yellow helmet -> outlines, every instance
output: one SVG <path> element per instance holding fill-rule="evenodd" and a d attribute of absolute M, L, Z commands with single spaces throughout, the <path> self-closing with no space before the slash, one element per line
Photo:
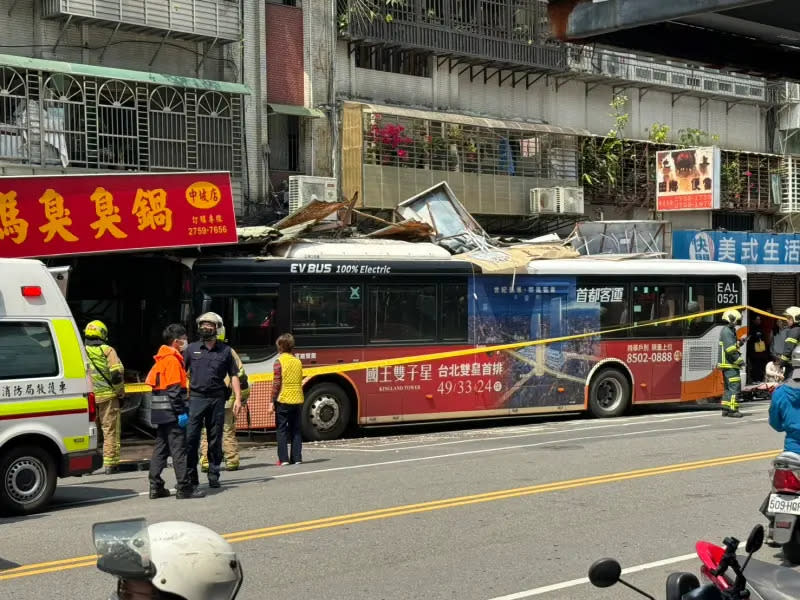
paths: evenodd
<path fill-rule="evenodd" d="M 734 324 L 740 324 L 742 321 L 742 315 L 739 311 L 734 309 L 731 309 L 724 312 L 722 316 L 723 321 L 727 323 Z"/>
<path fill-rule="evenodd" d="M 97 319 L 87 324 L 84 332 L 85 338 L 98 338 L 106 342 L 108 338 L 108 330 L 105 324 Z"/>

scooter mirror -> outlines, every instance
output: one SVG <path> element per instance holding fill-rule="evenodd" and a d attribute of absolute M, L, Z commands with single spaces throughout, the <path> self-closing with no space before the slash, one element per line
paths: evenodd
<path fill-rule="evenodd" d="M 609 558 L 596 560 L 589 568 L 588 576 L 591 583 L 596 587 L 602 588 L 609 587 L 619 582 L 621 574 L 621 566 L 616 560 Z"/>
<path fill-rule="evenodd" d="M 748 554 L 752 554 L 758 551 L 762 547 L 764 539 L 764 529 L 762 525 L 758 523 L 751 531 L 747 540 L 745 549 Z"/>

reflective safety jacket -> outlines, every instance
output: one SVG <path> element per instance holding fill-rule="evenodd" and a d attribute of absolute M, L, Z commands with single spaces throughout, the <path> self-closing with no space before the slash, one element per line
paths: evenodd
<path fill-rule="evenodd" d="M 781 363 L 791 371 L 791 359 L 792 353 L 800 338 L 800 327 L 796 325 L 787 330 L 780 357 Z"/>
<path fill-rule="evenodd" d="M 303 377 L 303 369 L 301 361 L 291 353 L 283 352 L 274 363 L 273 400 L 283 404 L 303 404 L 304 400 L 302 385 Z"/>
<path fill-rule="evenodd" d="M 246 372 L 242 361 L 237 353 L 231 348 L 234 360 L 237 366 L 238 371 L 237 374 L 239 379 L 241 392 L 241 400 L 243 404 L 248 401 L 250 393 L 249 385 Z M 229 397 L 225 405 L 225 409 L 232 408 L 235 402 L 235 395 L 231 387 L 230 377 L 226 375 L 225 382 L 230 391 Z"/>
<path fill-rule="evenodd" d="M 164 424 L 177 422 L 178 416 L 188 412 L 187 377 L 182 354 L 170 346 L 162 345 L 154 358 L 155 362 L 147 376 L 146 383 L 152 387 L 151 413 L 150 420 L 152 425 Z"/>
<path fill-rule="evenodd" d="M 124 385 L 123 378 L 124 368 L 115 350 L 110 346 L 98 339 L 89 338 L 84 342 L 89 361 L 89 370 L 92 379 L 96 401 L 99 403 L 108 401 L 116 397 L 124 397 Z"/>
<path fill-rule="evenodd" d="M 744 360 L 740 352 L 735 328 L 732 324 L 723 328 L 720 334 L 720 339 L 719 343 L 720 349 L 720 361 L 717 366 L 723 370 L 734 369 L 739 370 Z"/>

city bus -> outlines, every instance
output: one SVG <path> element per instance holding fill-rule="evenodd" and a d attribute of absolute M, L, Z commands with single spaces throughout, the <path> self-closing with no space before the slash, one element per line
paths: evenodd
<path fill-rule="evenodd" d="M 223 316 L 229 343 L 238 351 L 252 380 L 249 425 L 239 420 L 239 429 L 275 426 L 270 399 L 271 383 L 256 376 L 272 373 L 277 336 L 291 331 L 297 343 L 296 353 L 305 367 L 341 365 L 603 331 L 600 335 L 523 348 L 330 373 L 306 378 L 302 426 L 308 440 L 336 439 L 351 427 L 562 412 L 588 411 L 599 418 L 622 415 L 633 405 L 695 401 L 722 396 L 722 380 L 716 368 L 721 321 L 719 314 L 631 328 L 631 324 L 688 315 L 746 304 L 746 270 L 742 266 L 715 262 L 648 259 L 607 260 L 592 258 L 533 260 L 513 274 L 484 273 L 477 264 L 452 256 L 394 256 L 390 253 L 348 256 L 331 244 L 333 251 L 316 250 L 312 256 L 201 258 L 192 263 L 192 308 L 196 315 L 211 309 Z"/>

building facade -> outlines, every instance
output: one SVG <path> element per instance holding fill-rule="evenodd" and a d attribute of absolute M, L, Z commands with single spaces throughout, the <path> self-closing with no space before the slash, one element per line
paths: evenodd
<path fill-rule="evenodd" d="M 546 2 L 535 0 L 410 0 L 388 8 L 380 1 L 372 18 L 358 9 L 371 3 L 349 1 L 299 2 L 292 9 L 302 11 L 304 81 L 301 86 L 306 109 L 319 111 L 317 118 L 301 119 L 296 144 L 303 159 L 295 162 L 304 174 L 337 177 L 340 195 L 350 199 L 357 192 L 363 209 L 385 210 L 437 181 L 447 180 L 465 206 L 496 232 L 553 220 L 555 229 L 579 218 L 655 218 L 655 151 L 685 145 L 719 145 L 723 150 L 723 204 L 716 216 L 709 211 L 673 213 L 675 227 L 758 226 L 768 223 L 779 202 L 768 183 L 758 187 L 758 193 L 741 194 L 752 181 L 768 182 L 783 166 L 775 144 L 777 99 L 773 84 L 761 78 L 727 73 L 614 49 L 552 42 Z M 558 219 L 536 204 L 537 189 L 583 188 L 583 202 L 573 202 Z M 609 156 L 603 142 L 612 130 L 621 143 L 615 156 Z M 596 166 L 614 162 L 613 168 L 596 173 Z"/>
<path fill-rule="evenodd" d="M 237 215 L 242 216 L 265 199 L 267 172 L 263 149 L 267 141 L 266 116 L 260 108 L 266 93 L 265 63 L 266 29 L 262 2 L 255 0 L 91 0 L 39 0 L 32 2 L 0 0 L 0 14 L 4 15 L 4 41 L 0 50 L 0 175 L 17 175 L 128 171 L 179 171 L 212 170 L 231 172 Z"/>

